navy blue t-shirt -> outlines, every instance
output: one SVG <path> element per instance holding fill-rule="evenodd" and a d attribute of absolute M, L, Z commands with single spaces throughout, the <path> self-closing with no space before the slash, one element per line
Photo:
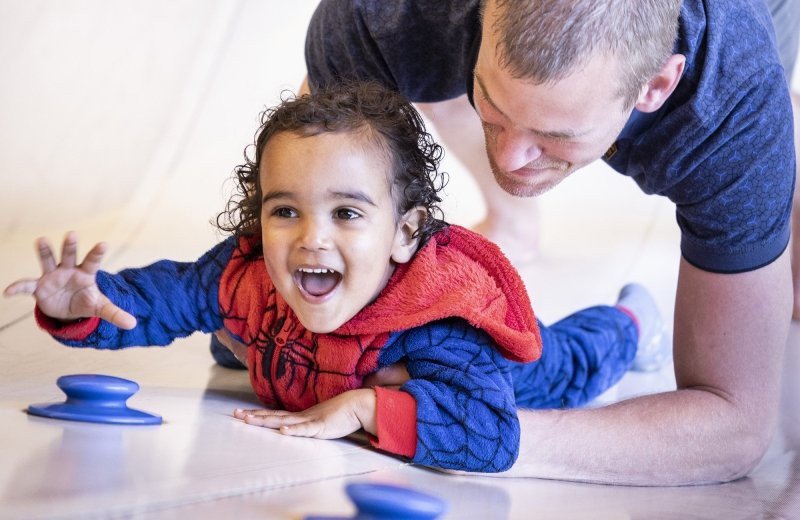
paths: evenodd
<path fill-rule="evenodd" d="M 791 106 L 786 80 L 775 46 L 771 19 L 763 0 L 684 0 L 675 52 L 686 55 L 686 69 L 677 89 L 656 113 L 634 113 L 604 160 L 615 170 L 633 178 L 645 193 L 664 195 L 676 204 L 676 218 L 682 234 L 681 250 L 685 259 L 702 270 L 729 273 L 753 270 L 772 262 L 783 252 L 789 241 L 791 204 L 795 173 Z M 480 42 L 479 0 L 322 0 L 310 22 L 306 42 L 306 61 L 311 89 L 344 79 L 376 80 L 417 102 L 436 102 L 472 93 L 472 74 Z"/>

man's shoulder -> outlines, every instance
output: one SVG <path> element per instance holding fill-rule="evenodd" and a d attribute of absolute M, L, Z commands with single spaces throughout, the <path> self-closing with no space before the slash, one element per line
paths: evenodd
<path fill-rule="evenodd" d="M 620 137 L 632 140 L 630 152 L 639 151 L 639 160 L 647 157 L 650 164 L 676 161 L 687 152 L 706 145 L 710 138 L 737 139 L 739 125 L 751 125 L 753 112 L 758 112 L 760 118 L 786 117 L 784 104 L 773 99 L 786 89 L 782 68 L 774 43 L 770 16 L 762 0 L 684 0 L 675 51 L 686 56 L 685 70 L 677 87 L 665 104 L 654 114 L 634 114 Z M 611 167 L 635 176 L 637 171 L 626 171 L 622 160 L 609 160 Z M 654 153 L 647 149 L 670 150 L 670 153 Z"/>
<path fill-rule="evenodd" d="M 683 84 L 690 83 L 697 90 L 715 90 L 714 97 L 719 97 L 721 90 L 736 91 L 737 85 L 762 72 L 780 66 L 780 59 L 775 46 L 773 25 L 770 14 L 763 0 L 683 0 L 676 51 L 686 56 L 686 67 Z"/>
<path fill-rule="evenodd" d="M 346 17 L 355 17 L 368 27 L 372 36 L 379 36 L 383 34 L 409 33 L 411 28 L 430 28 L 461 25 L 465 18 L 477 17 L 480 0 L 395 0 L 388 2 L 384 0 L 322 0 L 317 7 L 316 16 L 341 18 Z"/>

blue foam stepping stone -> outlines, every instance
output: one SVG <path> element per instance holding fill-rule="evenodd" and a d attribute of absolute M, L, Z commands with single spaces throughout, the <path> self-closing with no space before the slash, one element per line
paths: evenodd
<path fill-rule="evenodd" d="M 355 517 L 308 516 L 305 520 L 343 520 L 347 518 L 354 520 L 432 520 L 444 513 L 447 509 L 447 503 L 440 498 L 408 488 L 386 484 L 354 483 L 346 486 L 346 492 L 357 508 L 357 513 Z"/>
<path fill-rule="evenodd" d="M 68 396 L 64 403 L 45 403 L 30 405 L 27 410 L 30 414 L 49 418 L 98 423 L 137 425 L 162 424 L 163 417 L 127 407 L 126 401 L 139 390 L 139 385 L 133 381 L 113 376 L 92 374 L 63 375 L 57 379 L 57 386 Z"/>

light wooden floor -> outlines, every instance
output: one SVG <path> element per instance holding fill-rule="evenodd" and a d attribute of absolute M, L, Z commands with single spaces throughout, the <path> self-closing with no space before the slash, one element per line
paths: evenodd
<path fill-rule="evenodd" d="M 240 423 L 229 415 L 234 408 L 255 403 L 245 374 L 216 367 L 208 352 L 208 337 L 197 335 L 163 348 L 100 352 L 62 347 L 35 328 L 30 298 L 0 300 L 0 518 L 134 517 L 139 518 L 299 518 L 311 514 L 353 514 L 342 488 L 349 482 L 394 482 L 426 490 L 449 500 L 448 519 L 565 518 L 800 518 L 800 327 L 794 327 L 788 347 L 781 430 L 767 456 L 750 477 L 727 485 L 678 488 L 609 487 L 536 480 L 444 476 L 368 449 L 358 438 L 336 441 L 291 438 Z M 110 243 L 109 271 L 162 258 L 192 260 L 220 239 L 208 222 L 221 210 L 232 185 L 225 182 L 255 132 L 260 111 L 278 100 L 283 89 L 295 90 L 304 74 L 302 51 L 305 27 L 316 3 L 276 1 L 146 0 L 0 1 L 0 212 L 0 285 L 38 272 L 32 239 L 43 234 L 58 242 L 66 230 L 78 230 L 84 247 L 101 239 Z M 582 306 L 613 302 L 620 286 L 633 279 L 652 288 L 666 318 L 670 322 L 679 254 L 673 212 L 668 202 L 641 194 L 630 180 L 593 164 L 542 198 L 543 256 L 522 270 L 538 315 L 548 323 Z M 151 427 L 116 427 L 42 419 L 23 413 L 28 404 L 62 399 L 54 380 L 71 373 L 103 373 L 134 379 L 142 388 L 129 404 L 164 416 L 165 424 Z M 470 226 L 484 210 L 477 190 L 452 158 L 444 166 L 452 174 L 445 207 L 450 221 Z M 670 366 L 653 375 L 629 374 L 599 402 L 675 387 Z"/>

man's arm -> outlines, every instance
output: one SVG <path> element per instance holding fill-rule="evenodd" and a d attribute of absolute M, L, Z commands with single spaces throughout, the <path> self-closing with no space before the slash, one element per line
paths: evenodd
<path fill-rule="evenodd" d="M 800 91 L 791 92 L 794 121 L 794 140 L 796 163 L 796 180 L 793 200 L 792 221 L 792 260 L 794 299 L 793 319 L 800 322 L 800 182 L 796 181 L 800 178 Z"/>
<path fill-rule="evenodd" d="M 772 437 L 777 420 L 782 358 L 788 335 L 792 303 L 790 262 L 788 250 L 776 262 L 755 271 L 732 275 L 715 274 L 699 270 L 682 259 L 680 267 L 675 314 L 675 367 L 678 390 L 636 398 L 595 409 L 538 411 L 520 410 L 521 448 L 517 464 L 502 476 L 523 476 L 617 484 L 652 485 L 698 484 L 727 481 L 746 475 L 761 459 Z"/>

